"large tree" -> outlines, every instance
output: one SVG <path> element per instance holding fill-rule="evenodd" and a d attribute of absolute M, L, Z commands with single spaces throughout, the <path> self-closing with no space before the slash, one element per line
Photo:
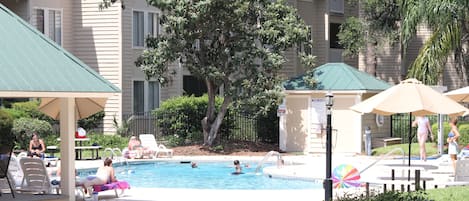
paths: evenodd
<path fill-rule="evenodd" d="M 169 65 L 175 62 L 180 62 L 193 76 L 205 81 L 208 93 L 208 106 L 205 117 L 202 121 L 204 137 L 204 145 L 211 146 L 216 138 L 221 124 L 229 105 L 252 112 L 267 111 L 278 103 L 280 95 L 280 79 L 279 72 L 286 61 L 284 52 L 298 44 L 312 44 L 308 28 L 298 15 L 295 8 L 290 6 L 283 0 L 274 1 L 270 0 L 146 0 L 149 4 L 162 10 L 163 14 L 161 22 L 164 32 L 160 38 L 147 38 L 147 47 L 136 63 L 148 78 L 155 78 L 164 86 L 170 83 L 174 74 Z M 219 92 L 222 87 L 223 102 L 221 108 L 215 108 L 215 97 Z M 310 55 L 300 54 L 305 65 L 311 66 L 314 61 L 314 57 Z"/>
<path fill-rule="evenodd" d="M 401 8 L 402 16 L 402 26 L 401 31 L 402 43 L 406 48 L 422 24 L 430 28 L 432 32 L 430 37 L 425 42 L 409 71 L 409 76 L 417 78 L 427 84 L 438 84 L 441 79 L 442 73 L 447 61 L 448 56 L 454 55 L 456 66 L 461 72 L 465 73 L 461 76 L 467 84 L 466 68 L 468 64 L 469 26 L 469 0 L 407 0 L 402 2 Z"/>
<path fill-rule="evenodd" d="M 344 47 L 344 55 L 354 57 L 361 53 L 365 53 L 366 63 L 365 61 L 366 71 L 376 77 L 377 61 L 377 53 L 381 46 L 394 45 L 398 40 L 399 5 L 398 0 L 349 0 L 349 4 L 362 4 L 359 6 L 361 10 L 359 17 L 350 17 L 342 24 L 338 35 L 340 44 Z"/>

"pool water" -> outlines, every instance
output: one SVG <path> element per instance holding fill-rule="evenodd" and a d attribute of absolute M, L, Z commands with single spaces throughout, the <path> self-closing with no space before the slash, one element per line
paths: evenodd
<path fill-rule="evenodd" d="M 132 187 L 153 188 L 180 188 L 203 189 L 242 189 L 257 190 L 268 189 L 272 190 L 289 189 L 315 189 L 322 188 L 322 184 L 312 181 L 298 180 L 274 178 L 270 178 L 262 173 L 255 173 L 256 166 L 248 168 L 243 167 L 244 174 L 237 175 L 233 175 L 234 168 L 231 162 L 204 162 L 198 163 L 198 168 L 192 168 L 190 163 L 162 162 L 154 162 L 150 163 L 133 164 L 126 166 L 115 166 L 117 180 L 126 180 Z M 86 175 L 86 172 L 79 175 Z"/>

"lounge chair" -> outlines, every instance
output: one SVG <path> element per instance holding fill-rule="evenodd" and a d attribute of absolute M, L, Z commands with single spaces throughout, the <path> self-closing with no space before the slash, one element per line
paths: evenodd
<path fill-rule="evenodd" d="M 130 189 L 130 185 L 125 181 L 116 181 L 118 182 L 107 183 L 109 184 L 97 185 L 93 185 L 93 192 L 100 192 L 110 190 L 114 190 L 115 192 L 116 197 L 118 197 L 123 194 L 125 189 Z M 118 193 L 118 189 L 122 190 L 121 191 L 121 193 Z"/>
<path fill-rule="evenodd" d="M 11 193 L 13 198 L 15 198 L 14 191 L 10 180 L 11 174 L 10 176 L 8 171 L 13 148 L 13 144 L 12 146 L 6 146 L 2 144 L 0 148 L 0 179 L 5 179 L 7 182 Z M 0 197 L 2 194 L 0 190 L 0 192 Z"/>
<path fill-rule="evenodd" d="M 172 157 L 173 155 L 173 150 L 171 149 L 166 148 L 163 144 L 160 144 L 158 145 L 155 138 L 153 134 L 140 134 L 139 137 L 142 146 L 154 151 L 155 153 L 154 157 L 158 157 L 159 153 L 165 153 L 167 157 Z"/>
<path fill-rule="evenodd" d="M 39 158 L 26 158 L 28 157 L 19 159 L 21 168 L 23 172 L 23 178 L 20 186 L 16 190 L 21 192 L 44 193 L 44 194 L 51 193 L 55 189 L 57 190 L 58 186 L 51 185 L 50 179 L 48 173 L 46 169 L 43 161 Z"/>

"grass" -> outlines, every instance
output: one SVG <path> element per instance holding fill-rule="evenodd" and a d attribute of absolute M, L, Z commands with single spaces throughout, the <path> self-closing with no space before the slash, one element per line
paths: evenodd
<path fill-rule="evenodd" d="M 469 186 L 458 186 L 456 187 L 452 187 L 436 189 L 431 189 L 426 191 L 427 195 L 430 200 L 439 201 L 446 201 L 453 200 L 457 201 L 462 200 L 468 200 L 469 194 Z"/>
<path fill-rule="evenodd" d="M 392 145 L 385 147 L 380 147 L 372 150 L 372 155 L 377 156 L 384 155 L 388 153 L 392 150 L 398 148 L 402 148 L 402 149 L 407 157 L 408 154 L 408 144 L 395 144 L 397 145 Z M 426 143 L 426 150 L 427 156 L 435 155 L 438 153 L 437 146 L 435 143 Z M 419 156 L 420 149 L 418 143 L 412 143 L 411 146 L 411 155 L 414 156 Z M 394 155 L 399 155 L 402 153 L 398 152 L 395 152 Z"/>

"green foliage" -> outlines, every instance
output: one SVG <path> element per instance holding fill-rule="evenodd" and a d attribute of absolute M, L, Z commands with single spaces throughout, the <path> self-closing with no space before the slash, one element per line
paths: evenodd
<path fill-rule="evenodd" d="M 442 188 L 434 189 L 430 189 L 426 191 L 430 200 L 441 201 L 449 200 L 454 201 L 466 200 L 469 196 L 468 186 L 455 186 L 453 187 Z"/>
<path fill-rule="evenodd" d="M 409 156 L 408 155 L 408 143 L 404 143 L 402 144 L 389 145 L 386 147 L 379 147 L 372 150 L 372 155 L 377 156 L 379 156 L 384 155 L 397 148 L 403 149 L 405 157 Z M 434 155 L 438 154 L 437 146 L 435 142 L 429 143 L 427 141 L 426 146 L 426 152 L 428 156 Z M 419 150 L 420 152 L 419 144 L 417 143 L 412 143 L 411 146 L 411 155 L 414 156 L 419 156 Z M 394 152 L 394 155 L 401 156 L 402 156 L 402 152 Z"/>
<path fill-rule="evenodd" d="M 305 44 L 311 47 L 310 31 L 295 9 L 284 0 L 271 1 L 267 0 L 254 1 L 236 0 L 229 1 L 221 0 L 182 1 L 177 0 L 147 0 L 149 5 L 159 8 L 163 11 L 162 22 L 165 34 L 157 38 L 148 38 L 146 42 L 147 48 L 135 63 L 144 72 L 147 77 L 156 79 L 164 86 L 170 83 L 176 73 L 168 68 L 169 64 L 176 61 L 181 63 L 193 76 L 205 81 L 208 90 L 209 104 L 209 111 L 215 110 L 214 98 L 222 85 L 224 102 L 219 111 L 224 112 L 232 103 L 237 110 L 253 111 L 265 114 L 281 100 L 281 84 L 282 78 L 278 75 L 286 60 L 284 52 L 298 44 Z M 209 112 L 207 116 L 208 128 L 218 128 L 212 126 L 217 114 Z M 312 55 L 301 54 L 302 63 L 311 65 L 314 59 Z"/>
<path fill-rule="evenodd" d="M 181 96 L 169 99 L 163 102 L 159 108 L 153 111 L 153 113 L 157 118 L 158 125 L 161 129 L 162 134 L 165 140 L 168 141 L 168 145 L 173 146 L 183 145 L 187 142 L 192 143 L 200 143 L 203 138 L 201 121 L 205 116 L 205 112 L 207 107 L 208 99 L 207 95 L 199 97 L 189 96 Z M 219 96 L 216 99 L 216 106 L 218 109 L 223 101 Z M 222 127 L 221 132 L 226 129 L 226 127 Z"/>
<path fill-rule="evenodd" d="M 39 101 L 29 101 L 25 102 L 16 102 L 12 104 L 12 108 L 4 109 L 9 113 L 16 119 L 24 117 L 27 118 L 35 118 L 41 120 L 47 121 L 51 124 L 55 124 L 58 122 L 57 121 L 48 116 L 43 113 L 38 109 L 39 105 Z"/>
<path fill-rule="evenodd" d="M 363 194 L 346 194 L 337 198 L 333 200 L 337 201 L 391 201 L 391 200 L 395 201 L 399 200 L 400 201 L 425 201 L 429 200 L 427 194 L 423 191 L 406 192 L 392 191 L 386 191 L 388 192 L 378 193 L 371 193 L 370 197 L 368 198 Z"/>
<path fill-rule="evenodd" d="M 88 131 L 89 131 L 96 128 L 101 125 L 102 122 L 105 115 L 104 111 L 102 111 L 97 113 L 96 113 L 86 118 L 78 120 L 78 126 L 83 128 Z"/>
<path fill-rule="evenodd" d="M 13 119 L 10 114 L 4 111 L 5 110 L 0 110 L 0 145 L 3 146 L 10 146 L 14 144 L 15 142 L 15 137 L 12 133 L 11 131 L 13 126 Z"/>
<path fill-rule="evenodd" d="M 108 135 L 100 133 L 94 133 L 92 132 L 86 135 L 88 136 L 86 137 L 90 138 L 90 144 L 96 143 L 101 146 L 105 148 L 118 148 L 122 149 L 126 147 L 127 147 L 129 139 L 128 137 L 123 137 L 119 135 Z"/>
<path fill-rule="evenodd" d="M 262 115 L 258 116 L 257 121 L 257 132 L 259 140 L 263 142 L 272 143 L 278 143 L 279 137 L 278 139 L 279 127 L 279 119 L 277 116 L 277 109 L 275 108 L 276 109 L 271 109 L 266 115 Z"/>
<path fill-rule="evenodd" d="M 348 17 L 345 22 L 341 25 L 339 33 L 337 35 L 339 39 L 339 43 L 344 49 L 343 55 L 346 56 L 352 57 L 356 56 L 362 51 L 365 46 L 366 40 L 363 36 L 365 35 L 365 26 L 361 20 L 355 17 Z"/>
<path fill-rule="evenodd" d="M 128 118 L 129 119 L 124 120 L 119 124 L 117 121 L 117 119 L 114 115 L 113 120 L 113 125 L 116 129 L 116 134 L 122 136 L 127 137 L 133 135 L 133 134 L 131 131 L 130 127 L 134 117 L 133 115 Z"/>
<path fill-rule="evenodd" d="M 469 122 L 463 122 L 459 121 L 457 126 L 460 134 L 460 136 L 458 140 L 458 144 L 463 145 L 465 145 L 469 143 Z M 444 122 L 443 125 L 443 141 L 446 145 L 446 140 L 451 129 L 448 122 Z M 436 138 L 437 140 L 438 130 L 438 123 L 434 123 L 432 126 L 432 132 L 435 140 Z"/>
<path fill-rule="evenodd" d="M 20 149 L 27 149 L 30 140 L 32 136 L 32 132 L 34 132 L 38 133 L 41 138 L 47 137 L 49 135 L 54 134 L 53 129 L 49 122 L 42 120 L 40 120 L 35 118 L 31 118 L 23 117 L 25 118 L 21 118 L 14 120 L 14 122 L 12 130 L 13 133 L 16 137 L 17 141 L 17 145 L 18 145 Z"/>
<path fill-rule="evenodd" d="M 345 22 L 341 27 L 338 35 L 340 44 L 345 48 L 344 55 L 349 56 L 357 56 L 360 51 L 364 49 L 367 44 L 373 44 L 375 49 L 380 46 L 388 44 L 393 44 L 398 42 L 398 23 L 400 19 L 399 6 L 398 0 L 367 0 L 363 1 L 351 0 L 350 3 L 355 4 L 361 3 L 361 7 L 363 10 L 363 18 L 351 17 L 347 18 Z"/>
<path fill-rule="evenodd" d="M 467 10 L 469 10 L 469 3 L 465 0 L 445 1 L 423 0 L 407 0 L 402 2 L 401 7 L 401 15 L 402 17 L 400 34 L 402 43 L 405 50 L 415 37 L 422 25 L 431 30 L 431 36 L 426 39 L 422 48 L 420 48 L 419 53 L 409 69 L 408 77 L 413 77 L 418 79 L 424 83 L 430 85 L 435 85 L 441 81 L 443 70 L 446 66 L 447 58 L 451 55 L 454 59 L 456 71 L 460 72 L 464 72 L 469 62 L 467 59 L 468 53 L 465 49 L 469 42 L 467 39 L 468 30 L 467 25 L 469 21 L 469 16 Z"/>

